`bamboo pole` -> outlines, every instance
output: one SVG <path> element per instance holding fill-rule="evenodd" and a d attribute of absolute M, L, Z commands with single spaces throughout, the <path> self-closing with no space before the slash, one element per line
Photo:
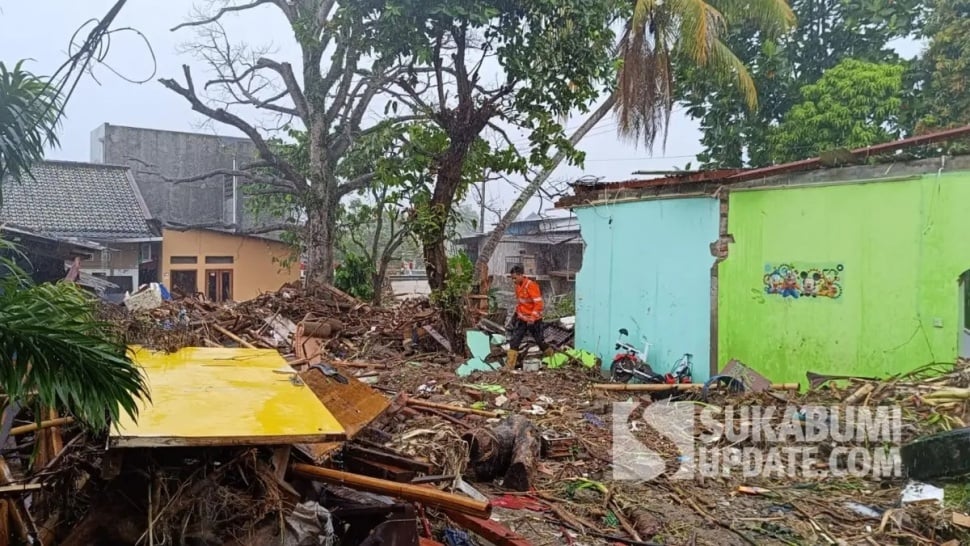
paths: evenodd
<path fill-rule="evenodd" d="M 497 418 L 501 416 L 496 412 L 458 406 L 429 402 L 423 400 L 408 398 L 406 403 L 413 406 L 451 412 L 471 414 L 492 418 Z"/>
<path fill-rule="evenodd" d="M 221 333 L 230 339 L 242 345 L 247 348 L 253 349 L 257 349 L 257 347 L 250 343 L 237 336 L 225 328 L 218 324 L 212 324 L 213 329 L 214 329 Z"/>
<path fill-rule="evenodd" d="M 698 383 L 676 384 L 642 384 L 602 383 L 592 385 L 592 389 L 611 391 L 632 391 L 651 392 L 673 390 L 685 391 L 694 390 L 701 390 L 704 384 Z M 774 390 L 797 391 L 800 385 L 796 383 L 786 383 L 784 384 L 774 384 L 770 385 L 769 390 Z M 711 385 L 709 388 L 713 390 L 724 387 L 717 385 Z"/>
<path fill-rule="evenodd" d="M 14 427 L 10 431 L 10 436 L 14 436 L 21 435 L 43 429 L 71 424 L 75 422 L 74 417 L 64 417 L 50 420 L 43 421 L 39 424 L 35 423 Z"/>
<path fill-rule="evenodd" d="M 852 405 L 861 401 L 875 390 L 876 385 L 872 383 L 866 383 L 843 401 L 844 405 Z"/>
<path fill-rule="evenodd" d="M 302 477 L 350 487 L 373 493 L 391 496 L 440 508 L 464 513 L 479 517 L 489 518 L 491 513 L 491 504 L 455 494 L 447 493 L 431 487 L 401 483 L 300 463 L 292 463 L 289 468 L 293 473 Z"/>

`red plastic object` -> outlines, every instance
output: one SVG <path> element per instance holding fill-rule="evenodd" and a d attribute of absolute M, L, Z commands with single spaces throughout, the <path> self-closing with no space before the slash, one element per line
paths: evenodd
<path fill-rule="evenodd" d="M 491 501 L 493 507 L 499 507 L 514 510 L 530 510 L 540 512 L 546 510 L 546 506 L 533 497 L 524 495 L 504 495 L 504 496 L 493 499 Z"/>
<path fill-rule="evenodd" d="M 458 526 L 478 535 L 497 546 L 534 546 L 529 540 L 522 536 L 517 534 L 501 524 L 493 520 L 480 518 L 466 514 L 456 512 L 446 511 L 447 516 Z"/>

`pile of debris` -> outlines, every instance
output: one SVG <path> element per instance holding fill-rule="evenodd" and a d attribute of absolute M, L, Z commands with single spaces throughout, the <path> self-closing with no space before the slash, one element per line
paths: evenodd
<path fill-rule="evenodd" d="M 292 343 L 297 324 L 303 322 L 316 329 L 314 333 L 328 339 L 327 348 L 331 355 L 346 359 L 367 358 L 396 360 L 404 355 L 443 351 L 437 314 L 426 299 L 409 299 L 390 309 L 375 308 L 330 285 L 311 284 L 307 287 L 294 283 L 239 304 L 220 304 L 187 297 L 157 302 L 157 307 L 147 310 L 130 311 L 123 306 L 103 304 L 101 318 L 117 326 L 130 344 L 171 352 L 190 346 L 236 346 L 275 349 L 285 353 L 293 352 Z"/>
<path fill-rule="evenodd" d="M 962 429 L 970 416 L 970 362 L 930 367 L 888 379 L 807 375 L 809 389 L 772 384 L 736 361 L 706 385 L 623 385 L 603 383 L 598 362 L 589 364 L 579 352 L 532 369 L 510 370 L 495 365 L 489 354 L 501 345 L 503 330 L 493 324 L 469 346 L 473 359 L 460 366 L 437 338 L 437 320 L 427 302 L 410 300 L 393 309 L 373 309 L 330 287 L 288 287 L 240 305 L 222 306 L 190 299 L 167 301 L 147 312 L 110 311 L 132 343 L 162 351 L 136 354 L 149 374 L 156 402 L 136 422 L 122 422 L 106 437 L 93 438 L 53 412 L 16 427 L 0 468 L 0 535 L 40 544 L 374 545 L 378 544 L 523 546 L 531 544 L 728 545 L 763 544 L 957 544 L 970 539 L 970 488 L 951 479 L 970 467 L 970 433 Z M 918 446 L 923 438 L 951 443 L 956 458 L 938 458 L 931 448 L 903 458 L 908 475 L 807 477 L 799 473 L 700 472 L 699 450 L 759 450 L 771 447 L 765 438 L 730 438 L 711 429 L 667 426 L 716 420 L 738 432 L 754 422 L 806 431 L 819 407 L 901 408 L 899 443 Z M 636 418 L 644 408 L 665 412 L 660 422 Z M 872 447 L 865 438 L 846 438 L 844 447 Z M 568 340 L 573 326 L 568 321 L 553 333 Z M 819 458 L 828 462 L 833 446 L 822 445 Z M 149 360 L 171 358 L 154 368 Z"/>

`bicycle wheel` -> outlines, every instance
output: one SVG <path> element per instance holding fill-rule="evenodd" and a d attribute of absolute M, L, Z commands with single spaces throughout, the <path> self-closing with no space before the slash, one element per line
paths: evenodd
<path fill-rule="evenodd" d="M 610 372 L 611 382 L 620 383 L 627 383 L 633 378 L 633 374 L 627 372 L 622 369 L 623 361 L 619 362 L 613 362 L 610 368 Z"/>

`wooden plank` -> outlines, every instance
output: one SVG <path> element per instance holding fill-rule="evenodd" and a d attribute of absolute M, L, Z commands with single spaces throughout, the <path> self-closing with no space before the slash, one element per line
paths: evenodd
<path fill-rule="evenodd" d="M 433 466 L 429 464 L 376 450 L 353 445 L 349 445 L 346 450 L 352 457 L 365 459 L 395 466 L 429 474 L 434 471 Z"/>
<path fill-rule="evenodd" d="M 367 476 L 383 479 L 400 483 L 410 483 L 417 473 L 413 470 L 355 456 L 345 459 L 345 466 L 348 471 Z"/>
<path fill-rule="evenodd" d="M 354 377 L 337 362 L 331 364 L 349 381 L 345 385 L 325 376 L 313 368 L 298 374 L 304 383 L 328 409 L 345 431 L 348 439 L 352 438 L 390 407 L 390 401 L 382 394 Z M 294 338 L 294 351 L 298 359 L 306 360 L 310 365 L 323 362 L 324 341 L 304 335 L 301 323 Z M 294 447 L 312 459 L 318 465 L 329 459 L 343 444 L 318 442 L 311 444 L 301 444 Z"/>
<path fill-rule="evenodd" d="M 274 471 L 274 473 L 278 481 L 283 481 L 288 467 L 292 446 L 287 445 L 274 449 L 272 459 L 272 464 Z"/>
<path fill-rule="evenodd" d="M 0 486 L 0 495 L 9 494 L 20 494 L 28 492 L 40 490 L 43 486 L 37 482 L 33 484 L 16 484 Z"/>
<path fill-rule="evenodd" d="M 152 395 L 152 401 L 139 400 L 138 421 L 123 413 L 110 432 L 109 446 L 120 447 L 286 445 L 297 443 L 318 443 L 346 439 L 343 427 L 307 386 L 293 378 L 273 373 L 287 364 L 276 350 L 231 348 L 223 349 L 187 347 L 171 354 L 134 348 L 133 360 L 145 371 Z"/>
<path fill-rule="evenodd" d="M 429 325 L 424 325 L 422 328 L 430 335 L 441 345 L 449 352 L 452 352 L 452 348 L 450 343 L 443 335 L 439 333 L 433 328 Z"/>
<path fill-rule="evenodd" d="M 454 481 L 457 476 L 455 475 L 430 475 L 428 476 L 424 476 L 413 478 L 411 481 L 412 484 L 421 484 L 438 483 L 448 481 Z"/>
<path fill-rule="evenodd" d="M 112 436 L 109 440 L 109 448 L 146 448 L 169 447 L 222 447 L 245 446 L 271 446 L 292 443 L 318 443 L 330 441 L 344 440 L 345 436 L 341 433 L 334 434 L 255 436 L 235 436 L 223 437 L 219 436 L 203 437 L 166 437 Z"/>
<path fill-rule="evenodd" d="M 499 523 L 490 519 L 486 519 L 459 512 L 445 511 L 445 515 L 460 527 L 480 536 L 496 546 L 532 546 L 532 542 L 526 538 L 516 533 Z"/>
<path fill-rule="evenodd" d="M 296 449 L 318 465 L 323 464 L 329 460 L 335 453 L 341 449 L 345 442 L 332 442 L 308 444 L 301 444 L 293 445 Z"/>
<path fill-rule="evenodd" d="M 10 501 L 7 505 L 8 509 L 9 517 L 13 524 L 21 541 L 28 544 L 32 542 L 31 536 L 36 536 L 36 530 L 31 519 L 22 498 Z M 0 485 L 11 485 L 15 480 L 13 474 L 4 458 L 0 457 Z"/>
<path fill-rule="evenodd" d="M 121 450 L 109 450 L 102 459 L 101 470 L 101 478 L 106 481 L 111 480 L 120 476 L 123 465 L 125 451 Z"/>
<path fill-rule="evenodd" d="M 340 383 L 315 369 L 310 369 L 297 375 L 330 412 L 345 431 L 347 438 L 352 438 L 390 407 L 390 401 L 382 394 L 352 376 L 347 370 L 334 366 L 347 380 L 346 384 Z"/>
<path fill-rule="evenodd" d="M 10 539 L 11 531 L 10 526 L 9 505 L 8 501 L 4 500 L 0 502 L 0 546 L 10 546 Z"/>

